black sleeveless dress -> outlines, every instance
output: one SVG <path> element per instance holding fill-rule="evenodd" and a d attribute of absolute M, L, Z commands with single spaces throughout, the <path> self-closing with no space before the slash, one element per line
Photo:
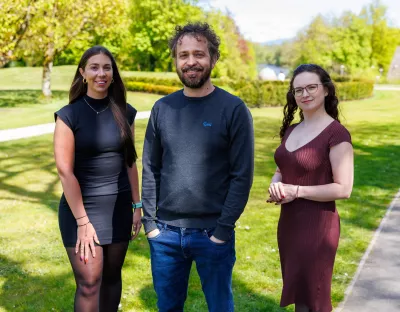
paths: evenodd
<path fill-rule="evenodd" d="M 74 173 L 81 188 L 83 203 L 88 216 L 95 229 L 101 245 L 129 241 L 132 228 L 132 196 L 123 150 L 123 145 L 119 129 L 109 105 L 109 98 L 99 100 L 85 96 L 55 112 L 55 119 L 60 118 L 73 132 L 75 140 L 75 152 Z M 59 225 L 64 247 L 75 247 L 77 238 L 77 224 L 66 199 L 63 193 L 59 206 Z M 126 120 L 131 126 L 134 121 L 137 111 L 128 104 Z"/>

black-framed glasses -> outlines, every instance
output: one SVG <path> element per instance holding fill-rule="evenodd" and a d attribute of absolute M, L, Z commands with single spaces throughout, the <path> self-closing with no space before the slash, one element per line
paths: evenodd
<path fill-rule="evenodd" d="M 308 94 L 312 94 L 317 92 L 318 88 L 319 85 L 323 85 L 324 84 L 310 84 L 304 87 L 300 87 L 292 89 L 292 92 L 295 97 L 300 97 L 303 95 L 304 91 L 304 89 L 306 90 Z"/>

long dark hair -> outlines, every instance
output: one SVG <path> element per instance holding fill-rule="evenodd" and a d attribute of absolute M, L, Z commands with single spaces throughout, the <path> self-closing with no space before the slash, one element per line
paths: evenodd
<path fill-rule="evenodd" d="M 122 140 L 124 144 L 124 150 L 125 160 L 128 166 L 132 167 L 133 163 L 137 160 L 137 155 L 133 140 L 132 133 L 126 117 L 127 113 L 126 90 L 118 70 L 114 57 L 107 49 L 102 46 L 94 46 L 85 51 L 80 60 L 69 93 L 69 104 L 73 103 L 76 99 L 81 98 L 87 93 L 87 84 L 83 84 L 83 78 L 79 70 L 80 68 L 85 69 L 88 59 L 95 55 L 103 54 L 110 58 L 112 65 L 114 82 L 110 86 L 108 90 L 108 96 L 110 100 L 110 104 L 109 104 L 115 119 L 120 129 Z"/>
<path fill-rule="evenodd" d="M 282 140 L 284 136 L 287 129 L 290 125 L 294 118 L 296 112 L 298 108 L 295 98 L 292 92 L 293 88 L 293 82 L 296 76 L 304 72 L 309 72 L 314 73 L 318 75 L 322 84 L 328 90 L 328 94 L 325 98 L 324 106 L 327 113 L 334 119 L 340 122 L 339 117 L 339 113 L 338 106 L 339 102 L 336 94 L 336 90 L 334 85 L 329 74 L 321 67 L 317 65 L 313 64 L 302 64 L 296 68 L 291 79 L 289 89 L 286 96 L 287 102 L 284 108 L 284 115 L 282 125 L 280 129 L 280 137 Z M 304 119 L 303 113 L 300 108 L 300 120 L 303 121 Z"/>

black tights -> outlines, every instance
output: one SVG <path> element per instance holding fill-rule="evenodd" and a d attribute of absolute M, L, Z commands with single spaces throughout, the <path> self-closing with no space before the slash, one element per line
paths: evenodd
<path fill-rule="evenodd" d="M 121 296 L 122 286 L 121 272 L 129 242 L 123 242 L 101 246 L 96 246 L 96 257 L 94 258 L 90 255 L 87 264 L 80 260 L 80 254 L 75 254 L 75 248 L 66 248 L 68 256 L 72 266 L 77 287 L 75 295 L 74 312 L 96 312 L 100 311 L 109 312 L 117 311 Z"/>
<path fill-rule="evenodd" d="M 295 304 L 295 312 L 314 312 L 305 305 L 301 304 Z"/>

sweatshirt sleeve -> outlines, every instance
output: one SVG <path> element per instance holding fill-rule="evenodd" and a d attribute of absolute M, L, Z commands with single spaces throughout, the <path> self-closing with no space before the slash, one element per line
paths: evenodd
<path fill-rule="evenodd" d="M 232 116 L 229 129 L 230 137 L 230 149 L 229 153 L 230 171 L 230 183 L 229 187 L 220 218 L 217 221 L 217 225 L 213 235 L 218 239 L 226 241 L 230 239 L 232 230 L 235 226 L 235 222 L 239 219 L 247 203 L 253 179 L 254 165 L 254 134 L 252 117 L 249 110 L 243 102 L 235 108 Z"/>
<path fill-rule="evenodd" d="M 157 127 L 157 115 L 155 107 L 153 107 L 146 131 L 144 145 L 142 160 L 143 167 L 142 180 L 142 193 L 143 211 L 144 215 L 142 219 L 146 234 L 157 228 L 155 221 L 157 220 L 156 216 L 157 204 L 159 196 L 160 182 L 160 174 L 162 161 L 162 149 Z"/>

